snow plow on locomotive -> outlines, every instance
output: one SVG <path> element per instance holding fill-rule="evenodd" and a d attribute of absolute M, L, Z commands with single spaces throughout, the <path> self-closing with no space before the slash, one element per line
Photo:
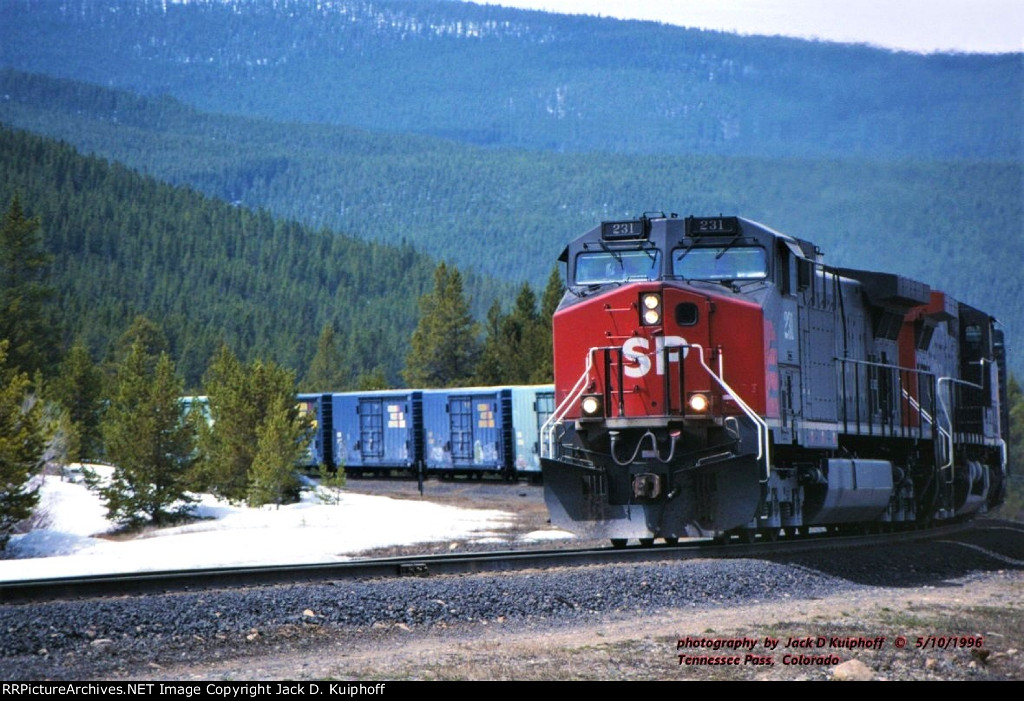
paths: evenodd
<path fill-rule="evenodd" d="M 710 535 L 770 538 L 819 526 L 832 529 L 907 526 L 974 515 L 1001 503 L 1005 488 L 1006 462 L 1005 363 L 1002 331 L 992 317 L 922 283 L 898 275 L 826 266 L 816 246 L 739 217 L 680 218 L 661 214 L 629 221 L 603 222 L 565 248 L 567 291 L 553 319 L 556 410 L 542 429 L 541 469 L 552 523 L 583 535 L 611 539 L 613 543 Z"/>

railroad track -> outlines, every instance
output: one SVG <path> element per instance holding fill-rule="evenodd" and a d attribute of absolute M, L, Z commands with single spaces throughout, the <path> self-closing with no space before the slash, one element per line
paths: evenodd
<path fill-rule="evenodd" d="M 770 542 L 721 544 L 710 540 L 687 540 L 674 545 L 663 544 L 575 549 L 478 552 L 380 558 L 331 563 L 271 566 L 250 566 L 93 575 L 0 582 L 0 604 L 54 601 L 68 599 L 150 594 L 225 588 L 400 577 L 419 577 L 611 564 L 667 562 L 701 558 L 742 558 L 774 556 L 810 552 L 821 548 L 868 547 L 891 543 L 946 537 L 972 527 L 972 521 L 927 529 L 868 535 L 829 535 L 822 533 Z"/>

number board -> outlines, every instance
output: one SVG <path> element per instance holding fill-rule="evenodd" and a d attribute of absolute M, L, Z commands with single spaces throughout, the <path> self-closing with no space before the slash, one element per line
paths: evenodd
<path fill-rule="evenodd" d="M 631 220 L 629 221 L 619 221 L 603 222 L 601 226 L 601 237 L 605 240 L 636 239 L 644 238 L 646 234 L 645 228 L 643 220 Z"/>
<path fill-rule="evenodd" d="M 739 223 L 737 217 L 718 217 L 704 218 L 690 217 L 686 219 L 686 234 L 691 237 L 695 236 L 722 235 L 738 235 L 740 232 Z"/>

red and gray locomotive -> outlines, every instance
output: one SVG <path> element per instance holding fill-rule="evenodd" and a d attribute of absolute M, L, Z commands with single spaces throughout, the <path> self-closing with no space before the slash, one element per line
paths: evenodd
<path fill-rule="evenodd" d="M 972 516 L 1002 503 L 1006 476 L 1005 363 L 1003 333 L 994 318 L 920 282 L 899 275 L 827 266 L 816 246 L 741 217 L 682 217 L 658 214 L 627 221 L 604 222 L 570 243 L 560 258 L 566 265 L 567 291 L 553 319 L 556 410 L 542 431 L 542 471 L 551 522 L 583 535 L 611 539 L 613 543 L 712 535 L 770 539 L 819 527 L 835 530 L 909 526 Z"/>

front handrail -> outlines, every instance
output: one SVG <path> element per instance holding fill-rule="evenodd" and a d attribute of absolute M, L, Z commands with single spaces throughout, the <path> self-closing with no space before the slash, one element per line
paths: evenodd
<path fill-rule="evenodd" d="M 541 458 L 554 458 L 554 432 L 573 404 L 586 388 L 593 364 L 593 359 L 596 348 L 591 348 L 588 352 L 584 371 L 565 398 L 557 405 L 552 413 L 541 427 Z"/>
<path fill-rule="evenodd" d="M 728 394 L 756 428 L 758 445 L 757 460 L 764 460 L 765 470 L 763 483 L 770 478 L 771 463 L 770 452 L 770 431 L 766 420 L 759 416 L 724 379 L 724 360 L 719 352 L 719 368 L 717 373 L 708 365 L 704 358 L 705 350 L 701 345 L 691 343 L 685 347 L 697 350 L 698 361 L 706 373 Z M 584 371 L 564 399 L 560 402 L 541 428 L 541 458 L 555 458 L 555 431 L 574 404 L 586 389 L 594 363 L 595 354 L 602 350 L 610 350 L 610 348 L 594 347 L 588 350 Z"/>
<path fill-rule="evenodd" d="M 754 423 L 757 430 L 758 450 L 757 460 L 765 459 L 765 473 L 762 482 L 767 482 L 770 477 L 771 464 L 770 455 L 770 432 L 767 422 L 754 411 L 724 379 L 724 365 L 721 352 L 719 355 L 719 366 L 721 375 L 715 373 L 707 364 L 704 359 L 704 348 L 698 344 L 691 343 L 689 347 L 698 349 L 698 361 L 704 369 L 728 394 L 750 420 Z"/>

